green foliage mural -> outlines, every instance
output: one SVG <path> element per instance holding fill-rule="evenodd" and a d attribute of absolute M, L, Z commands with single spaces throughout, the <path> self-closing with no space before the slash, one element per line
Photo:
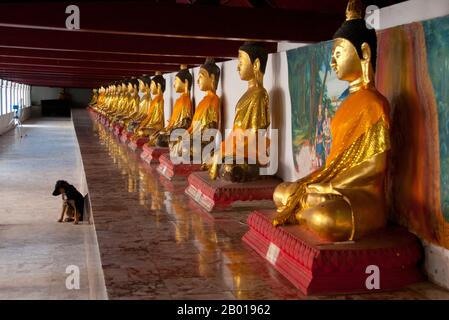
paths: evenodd
<path fill-rule="evenodd" d="M 330 122 L 347 91 L 347 82 L 338 80 L 330 66 L 332 49 L 332 42 L 331 41 L 287 51 L 289 78 L 289 86 L 292 109 L 292 130 L 294 162 L 298 175 L 303 176 L 322 166 L 329 152 L 331 142 L 330 127 Z"/>
<path fill-rule="evenodd" d="M 441 207 L 446 221 L 449 221 L 449 20 L 447 16 L 442 18 L 429 20 L 423 22 L 426 41 L 427 57 L 428 70 L 432 83 L 437 104 L 438 112 L 439 138 L 440 152 L 440 173 Z"/>

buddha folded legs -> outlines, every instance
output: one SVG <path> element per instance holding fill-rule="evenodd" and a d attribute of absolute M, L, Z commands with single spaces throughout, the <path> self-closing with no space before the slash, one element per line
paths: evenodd
<path fill-rule="evenodd" d="M 374 87 L 374 73 L 377 43 L 375 31 L 367 28 L 365 22 L 361 17 L 360 3 L 350 0 L 347 11 L 347 20 L 335 34 L 331 65 L 335 71 L 338 78 L 350 82 L 350 95 L 343 101 L 331 122 L 331 130 L 332 142 L 329 155 L 324 166 L 320 169 L 293 183 L 283 183 L 276 188 L 273 199 L 278 209 L 277 215 L 273 222 L 275 226 L 286 224 L 303 224 L 322 237 L 332 241 L 357 240 L 384 227 L 387 222 L 387 213 L 384 186 L 390 146 L 389 129 L 389 103 Z"/>

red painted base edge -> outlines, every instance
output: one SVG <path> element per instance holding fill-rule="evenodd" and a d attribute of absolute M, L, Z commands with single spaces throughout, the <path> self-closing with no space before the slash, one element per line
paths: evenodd
<path fill-rule="evenodd" d="M 153 147 L 147 145 L 143 145 L 142 149 L 143 149 L 141 156 L 142 159 L 149 164 L 159 163 L 159 158 L 161 155 L 169 152 L 169 148 Z"/>
<path fill-rule="evenodd" d="M 140 138 L 136 140 L 135 139 L 131 140 L 129 144 L 128 145 L 131 150 L 135 151 L 139 149 L 143 149 L 142 148 L 146 142 L 147 143 L 150 140 L 147 138 Z"/>
<path fill-rule="evenodd" d="M 422 248 L 417 237 L 403 228 L 397 227 L 390 227 L 376 234 L 354 242 L 348 242 L 335 244 L 321 239 L 316 236 L 305 227 L 299 226 L 273 227 L 271 222 L 275 215 L 275 211 L 255 211 L 248 218 L 249 231 L 244 235 L 243 240 L 260 255 L 266 259 L 282 274 L 303 293 L 307 295 L 342 293 L 374 292 L 378 290 L 389 290 L 398 289 L 424 279 L 419 268 L 419 263 L 422 258 Z M 366 285 L 367 278 L 371 275 L 372 271 L 367 271 L 367 266 L 375 266 L 379 267 L 380 283 L 380 289 L 368 289 Z"/>
<path fill-rule="evenodd" d="M 240 201 L 271 200 L 276 186 L 283 181 L 275 177 L 265 177 L 262 179 L 256 181 L 244 183 L 235 183 L 223 180 L 224 179 L 211 180 L 207 171 L 195 172 L 188 176 L 188 186 L 184 192 L 197 202 L 201 206 L 208 211 L 212 211 L 216 207 L 225 207 L 230 205 L 235 202 Z"/>
<path fill-rule="evenodd" d="M 161 175 L 170 180 L 176 177 L 185 177 L 189 176 L 193 172 L 201 171 L 201 164 L 174 164 L 170 159 L 170 154 L 166 153 L 159 157 L 159 165 L 157 170 Z"/>
<path fill-rule="evenodd" d="M 120 138 L 120 141 L 125 144 L 126 144 L 131 141 L 131 140 L 133 136 L 133 132 L 130 132 L 122 131 Z"/>

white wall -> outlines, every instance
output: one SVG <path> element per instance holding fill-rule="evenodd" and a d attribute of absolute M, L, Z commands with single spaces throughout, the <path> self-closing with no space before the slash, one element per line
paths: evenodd
<path fill-rule="evenodd" d="M 410 23 L 444 16 L 449 14 L 449 0 L 411 0 L 391 6 L 380 9 L 380 29 L 384 29 L 396 26 Z"/>
<path fill-rule="evenodd" d="M 13 119 L 14 112 L 9 112 L 11 113 L 5 114 L 0 116 L 0 135 L 4 134 L 6 132 L 14 128 L 14 125 L 11 124 L 11 120 Z M 31 107 L 26 107 L 22 109 L 21 114 L 21 122 L 23 122 L 29 118 L 30 118 L 31 114 Z"/>

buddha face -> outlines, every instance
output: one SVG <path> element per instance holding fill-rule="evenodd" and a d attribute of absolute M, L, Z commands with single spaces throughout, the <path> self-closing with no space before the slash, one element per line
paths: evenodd
<path fill-rule="evenodd" d="M 158 86 L 155 81 L 151 81 L 150 88 L 151 94 L 153 95 L 157 95 L 158 93 Z"/>
<path fill-rule="evenodd" d="M 245 81 L 248 81 L 254 78 L 255 76 L 253 64 L 249 56 L 245 51 L 239 50 L 238 61 L 238 65 L 237 69 L 239 73 L 241 79 Z"/>
<path fill-rule="evenodd" d="M 175 92 L 180 93 L 186 92 L 185 91 L 186 89 L 187 79 L 185 83 L 183 82 L 182 81 L 179 77 L 175 77 L 174 86 Z"/>
<path fill-rule="evenodd" d="M 331 66 L 336 73 L 337 77 L 341 80 L 352 82 L 358 79 L 362 76 L 362 71 L 361 60 L 359 57 L 356 49 L 351 42 L 342 38 L 338 38 L 334 40 L 332 55 Z"/>
<path fill-rule="evenodd" d="M 213 74 L 209 75 L 208 71 L 202 68 L 199 70 L 198 83 L 200 90 L 205 91 L 214 91 L 215 89 L 215 77 Z"/>
<path fill-rule="evenodd" d="M 145 85 L 143 81 L 139 79 L 138 80 L 139 86 L 139 90 L 140 92 L 144 92 L 145 90 Z"/>

